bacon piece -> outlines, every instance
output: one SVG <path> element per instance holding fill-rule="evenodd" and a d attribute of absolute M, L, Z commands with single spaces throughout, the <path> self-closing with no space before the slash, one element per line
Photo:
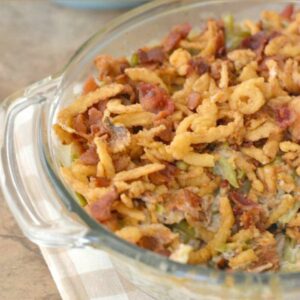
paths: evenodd
<path fill-rule="evenodd" d="M 154 125 L 157 126 L 161 125 L 165 125 L 166 129 L 162 131 L 157 135 L 162 141 L 167 143 L 171 142 L 174 136 L 173 127 L 173 123 L 171 120 L 167 119 L 165 119 L 161 118 L 154 121 Z"/>
<path fill-rule="evenodd" d="M 291 125 L 292 124 L 293 124 L 296 118 L 295 114 L 292 111 L 289 107 L 288 105 L 282 105 L 282 106 L 276 109 L 275 112 L 275 119 L 280 127 L 283 129 L 285 129 Z"/>
<path fill-rule="evenodd" d="M 268 34 L 268 33 L 264 31 L 261 31 L 251 36 L 244 39 L 241 43 L 241 47 L 243 48 L 247 48 L 252 50 L 257 53 L 258 59 L 260 61 L 263 57 L 263 52 L 265 47 L 271 39 L 272 39 L 276 37 L 281 34 L 277 32 L 272 32 Z"/>
<path fill-rule="evenodd" d="M 166 167 L 163 170 L 149 174 L 149 178 L 151 182 L 158 185 L 161 184 L 166 184 L 173 180 L 175 176 L 178 175 L 179 171 L 175 166 L 169 163 L 165 163 Z"/>
<path fill-rule="evenodd" d="M 78 114 L 73 120 L 73 124 L 72 124 L 75 131 L 82 134 L 86 134 L 88 129 L 86 119 L 84 115 L 82 114 Z"/>
<path fill-rule="evenodd" d="M 145 249 L 150 250 L 165 256 L 170 256 L 171 252 L 169 250 L 165 249 L 163 245 L 159 242 L 159 240 L 154 237 L 150 236 L 144 236 L 138 241 L 137 245 Z"/>
<path fill-rule="evenodd" d="M 191 110 L 193 111 L 194 110 L 197 108 L 201 101 L 201 95 L 199 93 L 195 92 L 191 92 L 188 97 L 187 100 L 187 107 Z"/>
<path fill-rule="evenodd" d="M 241 46 L 245 48 L 248 48 L 254 51 L 257 51 L 267 43 L 267 35 L 265 32 L 261 31 L 249 37 L 245 38 L 242 42 Z"/>
<path fill-rule="evenodd" d="M 229 198 L 235 203 L 243 207 L 252 207 L 257 206 L 257 203 L 256 203 L 250 199 L 246 197 L 242 194 L 236 191 L 231 191 L 229 194 Z"/>
<path fill-rule="evenodd" d="M 259 207 L 255 207 L 251 207 L 250 209 L 244 210 L 241 214 L 239 218 L 240 225 L 242 225 L 245 229 L 249 228 L 253 226 L 257 227 L 260 231 L 264 231 L 266 228 L 267 217 L 263 210 Z"/>
<path fill-rule="evenodd" d="M 102 121 L 103 113 L 99 110 L 94 107 L 93 107 L 88 110 L 88 122 L 90 127 L 90 131 L 92 135 L 95 135 L 100 136 L 104 134 L 108 133 L 108 128 L 104 125 Z"/>
<path fill-rule="evenodd" d="M 260 57 L 261 57 L 265 47 L 269 40 L 268 37 L 267 33 L 263 31 L 261 31 L 251 36 L 246 38 L 242 41 L 241 46 L 243 48 L 248 48 L 254 51 Z"/>
<path fill-rule="evenodd" d="M 155 252 L 165 256 L 169 256 L 171 254 L 169 250 L 165 249 L 172 240 L 173 240 L 174 236 L 172 232 L 167 228 L 160 224 L 154 224 L 148 226 L 149 228 L 144 227 L 142 228 L 142 232 L 143 236 L 141 237 L 137 243 L 137 245 L 145 249 L 147 249 Z M 154 225 L 159 225 L 157 226 Z"/>
<path fill-rule="evenodd" d="M 150 250 L 155 251 L 155 249 L 157 249 L 159 245 L 159 241 L 155 238 L 150 236 L 144 236 L 137 242 L 138 246 L 142 247 L 142 248 Z"/>
<path fill-rule="evenodd" d="M 143 64 L 154 63 L 163 63 L 166 57 L 165 52 L 164 52 L 162 47 L 155 47 L 148 50 L 142 49 L 138 49 L 137 54 L 139 59 L 139 63 Z"/>
<path fill-rule="evenodd" d="M 196 194 L 186 189 L 184 189 L 184 197 L 186 201 L 191 205 L 189 206 L 196 208 L 200 206 L 202 201 L 201 197 L 200 197 Z"/>
<path fill-rule="evenodd" d="M 83 164 L 88 165 L 95 165 L 99 162 L 99 158 L 97 153 L 96 150 L 95 146 L 92 146 L 86 150 L 80 157 L 80 160 Z"/>
<path fill-rule="evenodd" d="M 217 34 L 216 41 L 216 57 L 220 58 L 224 56 L 226 53 L 225 36 L 224 22 L 222 21 L 218 21 L 220 22 L 217 22 L 218 29 L 219 29 Z"/>
<path fill-rule="evenodd" d="M 205 73 L 210 71 L 210 66 L 206 60 L 207 59 L 205 59 L 201 57 L 197 57 L 190 61 L 190 64 L 192 68 L 197 74 L 201 76 L 202 75 Z"/>
<path fill-rule="evenodd" d="M 174 27 L 166 38 L 163 43 L 164 50 L 167 52 L 177 47 L 182 39 L 185 39 L 188 35 L 192 28 L 190 24 L 188 23 L 184 23 Z"/>
<path fill-rule="evenodd" d="M 294 5 L 292 4 L 288 4 L 283 10 L 280 15 L 281 17 L 290 21 L 291 20 L 294 13 Z"/>
<path fill-rule="evenodd" d="M 100 101 L 97 106 L 98 110 L 103 113 L 105 111 L 108 101 L 109 100 L 105 101 Z"/>
<path fill-rule="evenodd" d="M 111 181 L 108 179 L 104 177 L 92 177 L 91 176 L 90 181 L 95 187 L 108 187 L 110 185 Z"/>
<path fill-rule="evenodd" d="M 220 184 L 220 188 L 221 188 L 225 189 L 229 187 L 229 182 L 226 180 L 222 180 Z"/>
<path fill-rule="evenodd" d="M 103 114 L 102 112 L 93 107 L 88 110 L 88 114 L 89 120 L 88 118 L 89 126 L 98 124 L 102 120 Z"/>
<path fill-rule="evenodd" d="M 252 226 L 257 227 L 260 231 L 264 231 L 266 227 L 267 218 L 265 213 L 259 204 L 255 203 L 255 202 L 236 191 L 231 191 L 229 194 L 229 198 L 237 205 L 233 207 L 233 211 L 238 225 L 246 229 Z"/>
<path fill-rule="evenodd" d="M 83 89 L 83 93 L 84 95 L 87 94 L 92 91 L 96 90 L 98 87 L 98 86 L 93 76 L 91 75 L 90 74 L 84 84 Z"/>
<path fill-rule="evenodd" d="M 141 83 L 138 87 L 139 95 L 139 99 L 142 106 L 144 110 L 154 113 L 158 114 L 159 116 L 157 117 L 165 117 L 173 113 L 175 108 L 173 101 L 171 99 L 164 89 L 161 88 L 155 85 L 148 83 Z"/>
<path fill-rule="evenodd" d="M 113 202 L 118 199 L 118 194 L 115 189 L 112 189 L 102 196 L 101 198 L 90 205 L 90 209 L 92 216 L 100 222 L 106 221 L 110 219 L 111 217 L 111 210 Z"/>

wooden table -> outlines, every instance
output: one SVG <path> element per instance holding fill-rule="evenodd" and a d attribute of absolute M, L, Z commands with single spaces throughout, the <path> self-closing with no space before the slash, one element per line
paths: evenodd
<path fill-rule="evenodd" d="M 74 10 L 56 5 L 46 0 L 0 0 L 0 101 L 13 92 L 31 83 L 59 70 L 78 47 L 83 42 L 92 34 L 102 27 L 106 22 L 121 13 L 119 12 L 103 11 Z M 6 300 L 33 299 L 55 300 L 60 298 L 59 294 L 38 247 L 25 238 L 13 219 L 0 191 L 0 299 Z M 0 173 L 0 177 L 6 175 Z"/>

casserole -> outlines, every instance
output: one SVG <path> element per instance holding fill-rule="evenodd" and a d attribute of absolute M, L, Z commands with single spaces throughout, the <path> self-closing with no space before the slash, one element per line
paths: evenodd
<path fill-rule="evenodd" d="M 90 71 L 92 67 L 89 63 L 97 53 L 109 53 L 116 56 L 126 53 L 164 35 L 171 26 L 178 23 L 192 20 L 193 25 L 200 24 L 201 19 L 229 12 L 234 14 L 239 20 L 248 17 L 255 18 L 257 12 L 267 8 L 279 10 L 283 6 L 285 1 L 275 1 L 266 5 L 259 1 L 240 2 L 236 1 L 212 1 L 208 2 L 188 1 L 162 1 L 142 8 L 122 18 L 90 39 L 77 53 L 61 74 L 46 79 L 7 99 L 1 109 L 1 115 L 7 121 L 1 133 L 2 153 L 1 163 L 5 175 L 1 180 L 5 196 L 23 231 L 32 240 L 42 245 L 53 246 L 86 246 L 99 247 L 111 253 L 118 269 L 147 292 L 159 299 L 215 299 L 241 299 L 251 299 L 255 297 L 265 299 L 280 297 L 290 299 L 297 299 L 298 274 L 274 274 L 270 273 L 262 274 L 227 273 L 220 271 L 215 271 L 205 267 L 193 267 L 176 263 L 152 253 L 137 248 L 119 239 L 107 231 L 90 218 L 75 202 L 70 192 L 62 183 L 58 169 L 60 164 L 66 160 L 51 130 L 51 126 L 55 121 L 57 111 L 71 100 L 76 92 L 78 86 Z M 46 218 L 46 209 L 55 212 L 50 220 Z"/>

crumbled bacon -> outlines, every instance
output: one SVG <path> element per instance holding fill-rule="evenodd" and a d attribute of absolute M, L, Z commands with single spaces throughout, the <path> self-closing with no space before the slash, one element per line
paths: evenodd
<path fill-rule="evenodd" d="M 248 48 L 254 51 L 260 57 L 261 57 L 265 47 L 268 42 L 268 36 L 266 32 L 262 31 L 259 32 L 251 36 L 246 38 L 242 41 L 241 46 L 243 48 Z"/>
<path fill-rule="evenodd" d="M 171 142 L 174 136 L 173 127 L 173 123 L 171 120 L 167 119 L 165 119 L 161 118 L 154 121 L 154 125 L 157 126 L 161 125 L 165 125 L 166 129 L 162 131 L 157 135 L 162 141 L 167 143 Z"/>
<path fill-rule="evenodd" d="M 276 109 L 275 112 L 275 118 L 279 126 L 283 129 L 285 129 L 291 125 L 295 120 L 295 116 L 291 110 L 288 105 L 282 105 L 282 106 Z"/>
<path fill-rule="evenodd" d="M 103 113 L 105 111 L 108 101 L 109 100 L 105 101 L 100 101 L 97 106 L 98 110 Z"/>
<path fill-rule="evenodd" d="M 99 123 L 100 122 L 101 122 L 103 114 L 102 112 L 93 107 L 88 110 L 88 115 L 89 119 L 88 120 L 89 126 L 95 125 Z"/>
<path fill-rule="evenodd" d="M 108 178 L 102 177 L 91 177 L 90 179 L 90 183 L 91 183 L 96 187 L 107 187 L 109 186 L 111 182 Z"/>
<path fill-rule="evenodd" d="M 113 202 L 118 199 L 118 194 L 115 189 L 112 189 L 102 196 L 101 198 L 90 205 L 90 209 L 92 216 L 96 219 L 101 222 L 109 220 L 111 217 L 111 210 Z"/>
<path fill-rule="evenodd" d="M 93 76 L 91 75 L 90 75 L 85 82 L 83 88 L 83 93 L 84 95 L 87 94 L 92 91 L 96 90 L 98 87 L 98 86 Z"/>
<path fill-rule="evenodd" d="M 229 182 L 226 180 L 222 180 L 220 184 L 220 188 L 221 188 L 225 189 L 229 187 Z"/>
<path fill-rule="evenodd" d="M 249 228 L 253 226 L 257 227 L 260 231 L 264 231 L 266 228 L 267 219 L 266 215 L 263 210 L 260 207 L 256 206 L 258 207 L 251 207 L 250 209 L 244 210 L 242 212 L 238 219 L 239 219 L 240 225 L 245 229 Z"/>
<path fill-rule="evenodd" d="M 166 163 L 165 166 L 166 166 L 163 170 L 149 174 L 149 178 L 151 182 L 158 185 L 163 184 L 167 184 L 172 181 L 177 174 L 178 176 L 179 170 L 175 166 L 169 163 Z"/>
<path fill-rule="evenodd" d="M 229 198 L 235 203 L 238 205 L 245 207 L 252 207 L 257 206 L 257 203 L 256 203 L 247 197 L 246 197 L 242 194 L 236 191 L 231 191 L 229 194 Z"/>
<path fill-rule="evenodd" d="M 139 99 L 142 106 L 144 110 L 154 113 L 158 114 L 161 117 L 165 117 L 173 113 L 175 108 L 174 103 L 165 90 L 153 84 L 147 83 L 141 83 L 138 87 L 139 95 Z"/>
<path fill-rule="evenodd" d="M 216 57 L 222 57 L 226 54 L 225 37 L 224 28 L 221 23 L 220 25 L 219 23 L 219 30 L 217 34 L 216 43 Z"/>
<path fill-rule="evenodd" d="M 138 241 L 137 245 L 145 249 L 150 250 L 165 256 L 169 256 L 171 253 L 169 250 L 165 249 L 165 248 L 159 241 L 159 240 L 154 237 L 150 236 L 144 236 Z"/>
<path fill-rule="evenodd" d="M 177 47 L 182 39 L 185 39 L 188 35 L 192 27 L 191 26 L 189 23 L 183 23 L 185 24 L 181 24 L 174 27 L 166 38 L 163 43 L 164 50 L 167 52 Z"/>
<path fill-rule="evenodd" d="M 86 119 L 84 115 L 82 114 L 78 114 L 73 120 L 73 124 L 72 124 L 75 131 L 81 134 L 86 134 L 88 129 Z"/>
<path fill-rule="evenodd" d="M 154 251 L 160 246 L 161 246 L 159 242 L 156 238 L 149 236 L 143 236 L 138 242 L 137 244 L 141 247 L 145 249 L 151 250 Z"/>
<path fill-rule="evenodd" d="M 236 191 L 230 191 L 229 194 L 229 198 L 234 202 L 235 206 L 233 207 L 233 211 L 236 218 L 236 223 L 240 226 L 246 229 L 253 226 L 257 227 L 261 231 L 265 231 L 266 227 L 267 218 L 265 213 L 259 204 L 246 197 L 242 194 Z"/>
<path fill-rule="evenodd" d="M 278 36 L 280 34 L 277 32 L 272 32 L 268 34 L 268 33 L 264 31 L 261 31 L 251 36 L 246 38 L 242 41 L 241 46 L 243 48 L 247 48 L 253 50 L 257 55 L 259 61 L 263 58 L 263 52 L 266 46 L 270 40 Z"/>
<path fill-rule="evenodd" d="M 139 49 L 137 52 L 138 57 L 139 61 L 140 64 L 157 63 L 163 63 L 166 57 L 166 55 L 162 47 L 155 47 L 148 50 L 144 49 Z"/>
<path fill-rule="evenodd" d="M 290 22 L 294 13 L 294 5 L 292 4 L 288 4 L 283 10 L 280 15 L 282 16 L 280 17 L 284 17 L 282 18 L 289 20 Z"/>
<path fill-rule="evenodd" d="M 201 95 L 199 93 L 195 92 L 191 92 L 188 97 L 187 100 L 187 107 L 191 110 L 193 111 L 194 110 L 197 108 L 201 101 Z"/>
<path fill-rule="evenodd" d="M 96 150 L 95 146 L 91 146 L 80 156 L 80 160 L 83 164 L 88 165 L 95 165 L 99 162 L 99 158 L 97 153 Z"/>
<path fill-rule="evenodd" d="M 185 201 L 186 201 L 191 205 L 189 206 L 196 208 L 200 206 L 202 201 L 201 197 L 200 197 L 196 194 L 190 191 L 190 190 L 185 189 L 183 190 Z"/>
<path fill-rule="evenodd" d="M 190 61 L 190 64 L 192 68 L 197 74 L 201 76 L 202 75 L 207 72 L 209 72 L 210 68 L 209 64 L 208 64 L 207 60 L 201 57 L 197 57 Z"/>

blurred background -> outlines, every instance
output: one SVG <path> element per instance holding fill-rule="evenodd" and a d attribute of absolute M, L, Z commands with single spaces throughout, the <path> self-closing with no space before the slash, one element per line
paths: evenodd
<path fill-rule="evenodd" d="M 133 0 L 52 0 L 0 0 L 0 101 L 17 90 L 60 70 L 78 47 L 91 35 L 112 19 L 134 6 L 145 1 Z M 54 300 L 61 298 L 38 248 L 24 237 L 11 216 L 0 190 L 0 299 L 7 300 L 31 299 Z"/>

